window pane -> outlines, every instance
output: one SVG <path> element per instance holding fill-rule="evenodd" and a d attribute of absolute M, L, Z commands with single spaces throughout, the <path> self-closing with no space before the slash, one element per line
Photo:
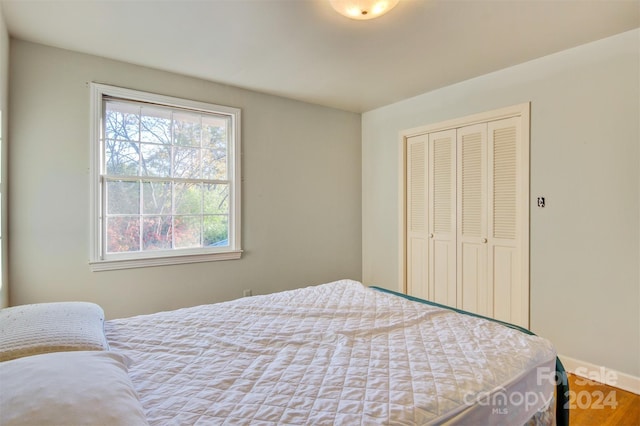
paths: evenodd
<path fill-rule="evenodd" d="M 212 179 L 227 180 L 227 155 L 225 150 L 203 149 L 202 154 L 203 178 L 206 179 Z"/>
<path fill-rule="evenodd" d="M 230 123 L 230 117 L 208 115 L 203 117 L 203 149 L 203 178 L 208 179 L 227 179 L 227 172 L 228 130 Z"/>
<path fill-rule="evenodd" d="M 143 182 L 143 214 L 147 215 L 152 214 L 158 215 L 159 214 L 171 214 L 171 182 Z"/>
<path fill-rule="evenodd" d="M 139 127 L 140 123 L 139 116 L 139 107 L 133 104 L 116 102 L 107 102 L 106 106 L 104 123 L 105 129 L 105 139 L 115 139 L 129 141 L 139 141 Z"/>
<path fill-rule="evenodd" d="M 143 217 L 143 242 L 144 250 L 150 250 L 171 249 L 172 247 L 171 241 L 172 235 L 171 216 L 152 216 L 152 217 Z"/>
<path fill-rule="evenodd" d="M 167 177 L 171 177 L 171 146 L 167 145 L 147 144 L 140 144 L 141 148 L 142 160 L 141 165 L 142 167 L 141 174 L 145 176 Z"/>
<path fill-rule="evenodd" d="M 174 144 L 184 146 L 195 146 L 200 147 L 201 143 L 201 115 L 197 114 L 180 112 L 176 112 L 174 115 Z"/>
<path fill-rule="evenodd" d="M 184 178 L 200 178 L 200 163 L 199 159 L 200 149 L 193 148 L 174 147 L 174 172 L 173 177 Z"/>
<path fill-rule="evenodd" d="M 203 216 L 204 233 L 203 242 L 204 246 L 219 247 L 229 246 L 228 233 L 228 215 L 213 215 L 211 216 Z"/>
<path fill-rule="evenodd" d="M 182 248 L 201 247 L 201 216 L 176 216 L 174 220 L 175 227 L 174 231 L 175 243 L 175 248 Z"/>
<path fill-rule="evenodd" d="M 113 140 L 105 140 L 105 165 L 106 173 L 112 175 L 122 175 L 137 176 L 138 174 L 139 158 L 139 145 L 136 143 L 115 141 Z"/>
<path fill-rule="evenodd" d="M 121 216 L 119 217 L 109 217 L 107 220 L 107 252 L 113 253 L 122 252 L 139 251 L 139 216 Z"/>
<path fill-rule="evenodd" d="M 141 112 L 141 127 L 140 140 L 143 142 L 149 142 L 167 144 L 171 144 L 171 111 L 166 109 L 146 107 L 142 107 Z"/>
<path fill-rule="evenodd" d="M 229 185 L 225 184 L 212 184 L 210 185 L 204 185 L 203 192 L 204 190 L 204 208 L 203 210 L 204 214 L 229 214 Z"/>
<path fill-rule="evenodd" d="M 174 183 L 175 201 L 175 214 L 201 214 L 202 210 L 202 189 L 201 184 L 188 183 L 190 184 Z"/>
<path fill-rule="evenodd" d="M 138 182 L 122 181 L 109 181 L 107 184 L 107 214 L 139 214 L 139 202 L 140 198 Z"/>
<path fill-rule="evenodd" d="M 230 121 L 229 117 L 210 115 L 205 115 L 202 120 L 203 130 L 203 147 L 222 149 L 227 150 L 227 131 Z"/>

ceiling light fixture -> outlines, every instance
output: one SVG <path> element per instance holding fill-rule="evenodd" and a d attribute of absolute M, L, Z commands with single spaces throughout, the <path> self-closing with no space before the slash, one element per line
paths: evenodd
<path fill-rule="evenodd" d="M 349 18 L 359 20 L 366 20 L 378 17 L 384 14 L 396 6 L 399 0 L 329 0 L 332 7 L 339 13 Z"/>

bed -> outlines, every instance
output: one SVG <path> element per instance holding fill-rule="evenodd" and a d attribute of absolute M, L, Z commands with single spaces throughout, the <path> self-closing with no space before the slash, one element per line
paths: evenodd
<path fill-rule="evenodd" d="M 521 329 L 384 290 L 367 287 L 356 281 L 342 280 L 313 287 L 104 322 L 106 348 L 93 348 L 109 363 L 119 361 L 127 375 L 117 383 L 127 389 L 115 393 L 134 394 L 140 406 L 125 409 L 136 412 L 134 417 L 123 420 L 121 424 L 182 425 L 334 425 L 373 424 L 406 425 L 445 424 L 568 424 L 561 392 L 555 392 L 558 365 L 555 350 L 550 342 Z M 91 411 L 108 410 L 108 397 L 99 399 L 103 407 Z M 85 377 L 85 373 L 69 372 L 61 376 Z M 96 392 L 80 386 L 82 397 Z M 17 403 L 15 399 L 3 403 L 3 408 Z M 87 388 L 99 379 L 84 380 Z M 81 365 L 78 360 L 70 360 L 68 365 Z M 76 357 L 87 348 L 76 348 Z M 121 421 L 114 418 L 109 425 Z"/>

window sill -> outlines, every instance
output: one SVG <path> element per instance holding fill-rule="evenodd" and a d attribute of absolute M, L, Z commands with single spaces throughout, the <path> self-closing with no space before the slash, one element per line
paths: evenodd
<path fill-rule="evenodd" d="M 216 261 L 233 260 L 241 258 L 242 250 L 237 250 L 218 253 L 185 255 L 161 257 L 152 258 L 136 259 L 104 260 L 88 262 L 92 272 L 149 267 L 195 263 Z"/>

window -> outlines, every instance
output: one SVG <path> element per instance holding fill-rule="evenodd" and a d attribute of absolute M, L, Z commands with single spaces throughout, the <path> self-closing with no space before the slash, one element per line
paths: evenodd
<path fill-rule="evenodd" d="M 92 222 L 92 248 L 91 263 L 93 271 L 206 261 L 236 259 L 240 257 L 240 109 L 180 99 L 92 83 L 92 107 L 91 170 L 92 192 L 91 218 Z"/>

